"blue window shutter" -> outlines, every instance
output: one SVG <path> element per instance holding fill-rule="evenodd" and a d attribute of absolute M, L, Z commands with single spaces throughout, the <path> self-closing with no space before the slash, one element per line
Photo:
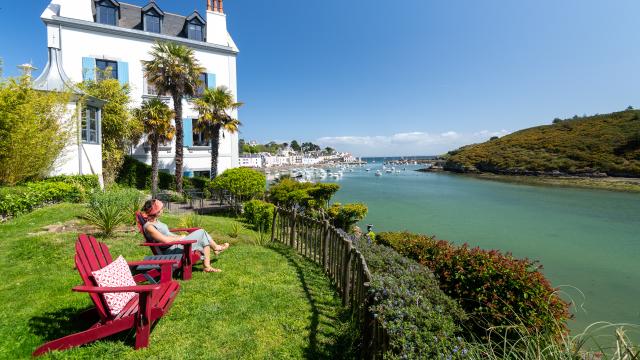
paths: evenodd
<path fill-rule="evenodd" d="M 183 119 L 183 127 L 184 141 L 183 143 L 184 147 L 192 147 L 193 145 L 193 125 L 192 121 L 194 121 L 190 118 L 187 118 Z"/>
<path fill-rule="evenodd" d="M 129 74 L 128 63 L 126 62 L 122 62 L 118 61 L 117 65 L 118 67 L 118 78 L 119 82 L 123 85 L 127 84 L 129 81 Z"/>
<path fill-rule="evenodd" d="M 208 88 L 215 88 L 217 87 L 216 82 L 216 75 L 211 73 L 208 73 L 207 76 L 207 80 Z"/>
<path fill-rule="evenodd" d="M 83 57 L 82 60 L 82 71 L 83 81 L 91 81 L 95 80 L 96 68 L 96 63 L 95 58 Z"/>

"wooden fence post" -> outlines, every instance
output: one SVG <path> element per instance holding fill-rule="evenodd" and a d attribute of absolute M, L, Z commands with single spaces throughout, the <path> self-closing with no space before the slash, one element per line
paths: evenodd
<path fill-rule="evenodd" d="M 295 248 L 296 238 L 296 210 L 294 209 L 292 213 L 292 220 L 291 227 L 290 232 L 291 230 L 290 237 L 290 246 L 293 248 Z"/>
<path fill-rule="evenodd" d="M 321 242 L 322 240 L 321 248 L 322 246 L 322 264 L 325 271 L 328 269 L 328 254 L 329 232 L 329 221 L 325 219 L 324 223 L 324 227 Z"/>
<path fill-rule="evenodd" d="M 343 289 L 344 287 L 343 296 L 343 306 L 347 306 L 350 294 L 350 266 L 352 258 L 353 252 L 353 247 L 351 241 L 344 239 L 343 241 L 347 243 L 346 250 L 344 255 L 343 276 Z"/>
<path fill-rule="evenodd" d="M 271 242 L 274 242 L 275 240 L 276 228 L 276 223 L 278 211 L 278 208 L 274 208 L 273 218 L 272 223 L 272 227 Z"/>

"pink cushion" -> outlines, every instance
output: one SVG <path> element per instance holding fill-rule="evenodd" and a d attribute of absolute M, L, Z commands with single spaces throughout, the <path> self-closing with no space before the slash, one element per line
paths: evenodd
<path fill-rule="evenodd" d="M 100 270 L 91 272 L 98 287 L 118 287 L 135 286 L 137 285 L 133 277 L 130 269 L 125 259 L 120 255 L 115 261 Z M 118 315 L 130 300 L 135 297 L 136 293 L 132 292 L 127 292 L 125 293 L 107 293 L 103 294 L 104 297 L 110 312 L 114 316 Z"/>

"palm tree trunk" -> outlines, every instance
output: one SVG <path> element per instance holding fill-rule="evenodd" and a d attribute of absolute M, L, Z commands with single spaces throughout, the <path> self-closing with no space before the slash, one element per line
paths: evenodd
<path fill-rule="evenodd" d="M 211 139 L 211 167 L 210 176 L 211 180 L 215 179 L 217 176 L 218 159 L 219 151 L 219 143 L 221 127 L 219 124 L 213 126 L 212 134 Z"/>
<path fill-rule="evenodd" d="M 155 137 L 150 137 L 151 154 L 152 158 L 151 163 L 152 170 L 151 181 L 151 189 L 152 197 L 155 198 L 158 193 L 158 171 L 159 173 L 158 164 L 158 159 L 159 151 L 158 146 L 159 148 L 158 139 Z"/>
<path fill-rule="evenodd" d="M 178 193 L 182 193 L 183 187 L 183 156 L 184 134 L 182 118 L 182 96 L 178 94 L 173 94 L 174 109 L 175 115 L 176 141 L 175 166 L 175 170 L 176 190 Z"/>

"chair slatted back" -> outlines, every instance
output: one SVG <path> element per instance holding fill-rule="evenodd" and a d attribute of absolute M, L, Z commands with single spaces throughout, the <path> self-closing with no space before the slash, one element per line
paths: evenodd
<path fill-rule="evenodd" d="M 94 237 L 84 234 L 80 234 L 76 243 L 76 247 L 75 264 L 83 281 L 86 286 L 96 286 L 93 278 L 92 271 L 96 271 L 101 269 L 109 264 L 113 261 L 110 253 L 106 245 L 98 242 Z M 91 293 L 90 296 L 96 307 L 101 319 L 106 320 L 112 317 L 108 311 L 105 303 L 103 297 L 98 294 Z"/>
<path fill-rule="evenodd" d="M 149 242 L 152 243 L 156 242 L 155 240 L 147 236 L 147 235 L 144 230 L 144 225 L 146 224 L 146 220 L 140 211 L 136 211 L 135 215 L 137 228 L 142 235 L 145 242 Z M 154 255 L 162 255 L 161 249 L 160 249 L 156 247 L 151 247 L 151 250 Z"/>

